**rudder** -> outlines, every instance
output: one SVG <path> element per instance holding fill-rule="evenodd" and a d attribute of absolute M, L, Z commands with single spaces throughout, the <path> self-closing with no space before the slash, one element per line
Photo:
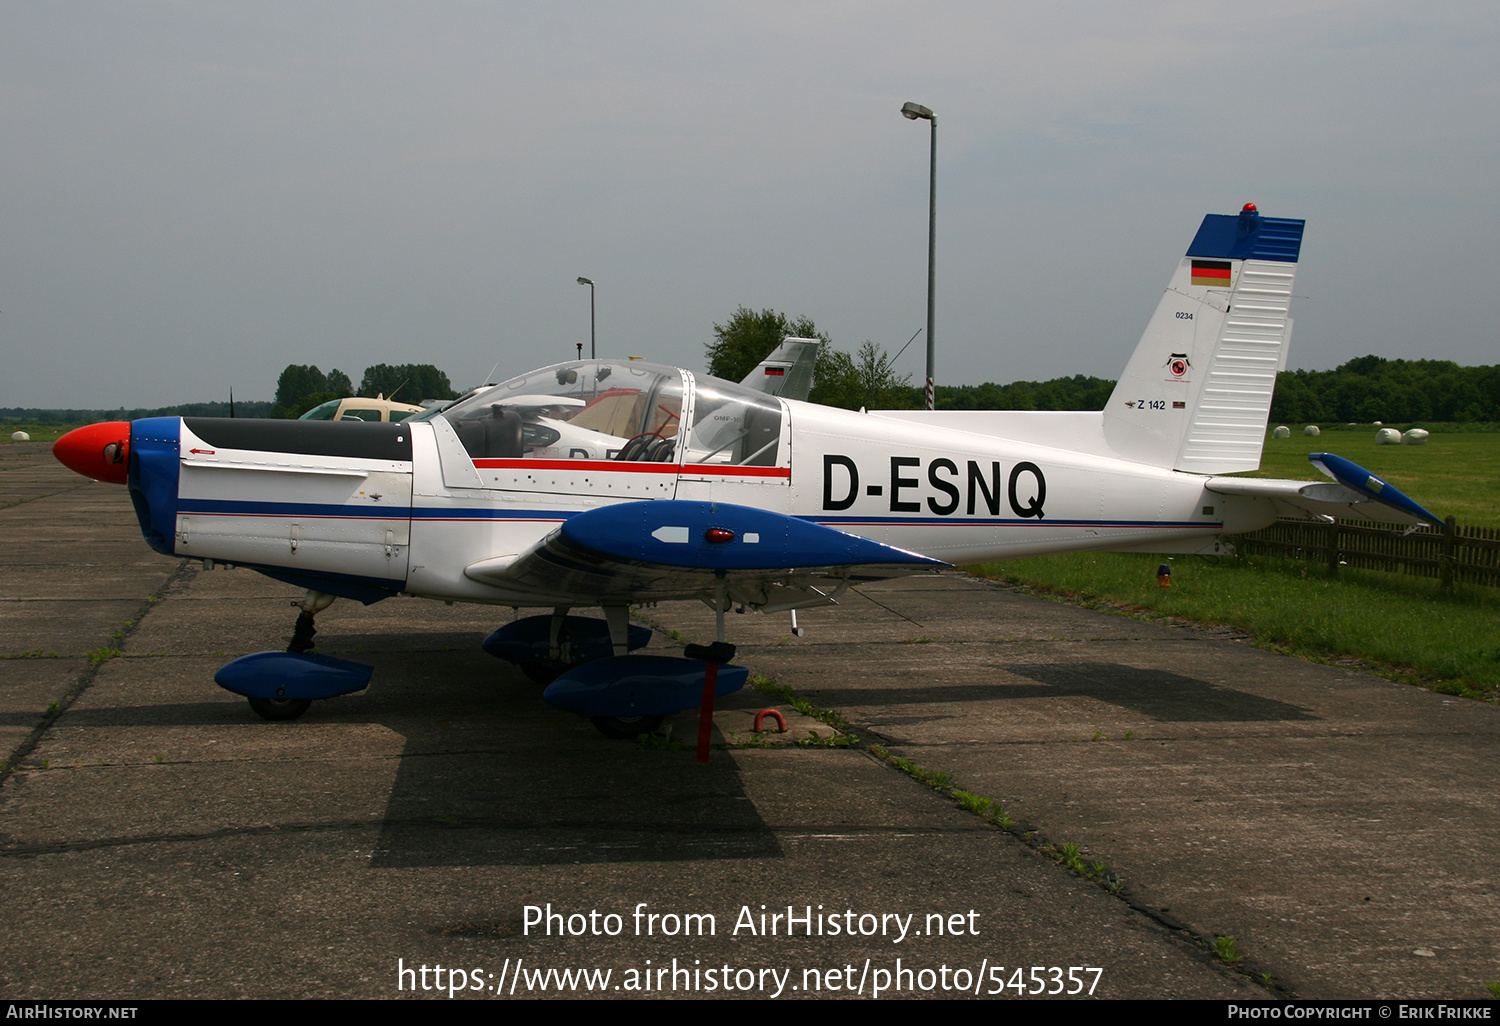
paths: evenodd
<path fill-rule="evenodd" d="M 1250 203 L 1237 215 L 1207 215 L 1174 274 L 1103 414 L 1107 446 L 1122 458 L 1183 471 L 1217 474 L 1258 468 L 1277 372 L 1285 366 L 1292 321 L 1288 313 L 1305 221 L 1261 216 Z"/>

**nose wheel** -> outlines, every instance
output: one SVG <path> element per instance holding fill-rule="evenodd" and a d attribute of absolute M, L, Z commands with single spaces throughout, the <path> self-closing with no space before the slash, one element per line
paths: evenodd
<path fill-rule="evenodd" d="M 315 647 L 314 637 L 316 633 L 315 614 L 325 608 L 333 602 L 335 596 L 309 591 L 300 603 L 292 603 L 300 608 L 286 652 L 291 653 L 311 653 Z M 285 698 L 249 697 L 248 702 L 253 711 L 265 721 L 282 722 L 295 720 L 307 712 L 311 705 L 311 700 L 302 698 Z M 283 688 L 277 687 L 278 693 L 284 693 Z"/>
<path fill-rule="evenodd" d="M 307 699 L 276 699 L 251 697 L 247 700 L 253 711 L 263 719 L 270 721 L 289 721 L 297 719 L 310 708 L 311 701 Z"/>
<path fill-rule="evenodd" d="M 666 718 L 662 715 L 623 716 L 597 716 L 591 718 L 591 722 L 604 736 L 612 739 L 633 740 L 641 734 L 654 732 Z"/>
<path fill-rule="evenodd" d="M 269 698 L 251 697 L 247 699 L 253 711 L 264 720 L 275 722 L 294 721 L 309 710 L 312 701 L 305 699 Z M 287 648 L 289 653 L 300 653 L 312 651 L 315 646 L 313 638 L 316 633 L 314 614 L 304 609 L 299 614 L 295 624 L 292 638 Z"/>

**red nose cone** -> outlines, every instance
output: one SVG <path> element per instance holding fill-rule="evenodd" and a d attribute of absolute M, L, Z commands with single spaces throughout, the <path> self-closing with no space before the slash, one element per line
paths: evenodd
<path fill-rule="evenodd" d="M 64 435 L 55 442 L 53 448 L 54 456 L 68 468 L 86 477 L 108 482 L 124 484 L 127 479 L 130 430 L 130 422 L 106 422 L 79 428 Z"/>

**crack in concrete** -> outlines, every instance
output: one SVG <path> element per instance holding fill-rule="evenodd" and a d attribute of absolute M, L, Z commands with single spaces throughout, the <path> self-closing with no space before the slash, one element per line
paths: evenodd
<path fill-rule="evenodd" d="M 19 763 L 34 751 L 51 727 L 92 684 L 100 669 L 108 660 L 95 661 L 91 659 L 75 678 L 60 698 L 42 714 L 38 722 L 0 766 L 0 788 L 17 771 Z M 108 642 L 117 642 L 122 645 L 134 634 L 151 610 L 161 603 L 149 597 L 142 600 L 136 613 L 129 624 L 121 628 L 119 639 L 109 636 L 100 647 L 111 647 Z M 157 590 L 164 592 L 192 578 L 195 569 L 185 560 L 170 572 Z"/>

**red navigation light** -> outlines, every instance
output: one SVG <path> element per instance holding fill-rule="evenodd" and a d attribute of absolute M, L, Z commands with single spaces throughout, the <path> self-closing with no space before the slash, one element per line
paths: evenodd
<path fill-rule="evenodd" d="M 706 530 L 705 535 L 705 541 L 712 543 L 723 543 L 735 540 L 735 533 L 729 530 L 720 528 L 711 528 Z"/>
<path fill-rule="evenodd" d="M 1242 212 L 1256 212 L 1257 210 L 1256 204 L 1252 202 L 1245 204 L 1242 208 Z"/>

